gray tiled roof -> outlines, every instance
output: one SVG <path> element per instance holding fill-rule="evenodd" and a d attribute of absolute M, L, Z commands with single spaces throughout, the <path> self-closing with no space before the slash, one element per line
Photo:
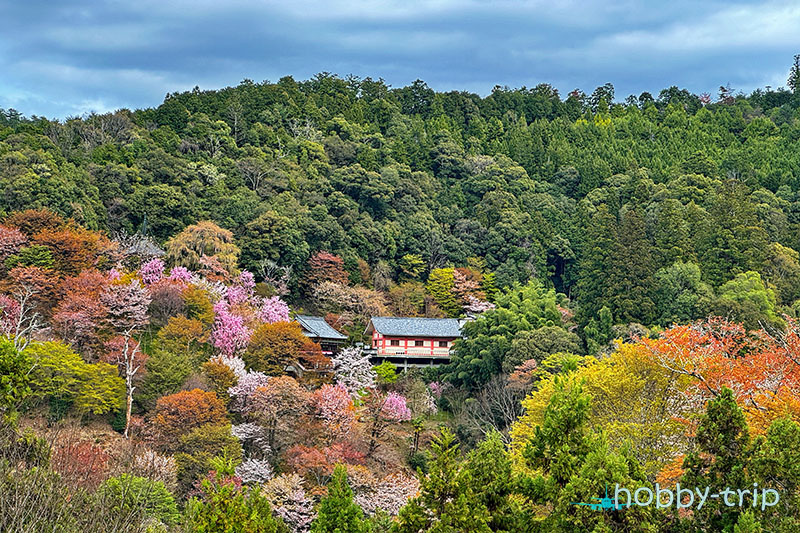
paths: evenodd
<path fill-rule="evenodd" d="M 304 330 L 312 334 L 308 336 L 332 340 L 346 340 L 347 336 L 340 333 L 331 327 L 322 317 L 303 315 L 298 315 L 294 317 L 300 324 Z"/>
<path fill-rule="evenodd" d="M 456 338 L 461 336 L 458 319 L 413 318 L 391 317 L 372 317 L 371 322 L 373 327 L 380 333 L 387 336 L 407 336 Z"/>

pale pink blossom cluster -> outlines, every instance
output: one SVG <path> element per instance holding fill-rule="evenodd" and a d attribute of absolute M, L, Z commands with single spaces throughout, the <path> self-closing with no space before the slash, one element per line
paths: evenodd
<path fill-rule="evenodd" d="M 279 296 L 274 296 L 270 298 L 263 298 L 259 307 L 257 314 L 258 319 L 266 323 L 284 322 L 289 320 L 289 307 Z"/>
<path fill-rule="evenodd" d="M 232 285 L 227 288 L 225 296 L 226 300 L 232 305 L 236 305 L 245 303 L 249 299 L 250 295 L 248 291 L 243 287 L 239 285 Z"/>
<path fill-rule="evenodd" d="M 16 332 L 16 328 L 19 321 L 21 309 L 20 305 L 18 301 L 4 294 L 0 294 L 0 334 L 12 335 Z"/>
<path fill-rule="evenodd" d="M 314 502 L 307 496 L 303 486 L 302 478 L 297 474 L 282 474 L 268 481 L 262 488 L 262 492 L 270 502 L 276 515 L 282 519 L 293 533 L 307 533 L 314 518 Z"/>
<path fill-rule="evenodd" d="M 391 391 L 385 398 L 381 411 L 381 415 L 386 419 L 391 421 L 400 422 L 411 420 L 412 414 L 407 404 L 406 398 L 402 395 Z"/>
<path fill-rule="evenodd" d="M 256 285 L 254 276 L 250 271 L 243 270 L 237 278 L 237 285 L 243 288 L 248 291 L 251 295 Z"/>
<path fill-rule="evenodd" d="M 217 356 L 212 360 L 223 364 L 230 368 L 234 375 L 239 379 L 240 379 L 247 373 L 246 369 L 246 365 L 243 359 L 237 356 L 231 357 Z"/>
<path fill-rule="evenodd" d="M 151 303 L 151 299 L 147 290 L 137 279 L 133 279 L 127 284 L 111 285 L 106 287 L 100 298 L 101 303 L 108 309 L 108 323 L 121 332 L 137 330 L 149 323 L 148 307 Z"/>
<path fill-rule="evenodd" d="M 170 280 L 180 282 L 187 284 L 191 283 L 193 280 L 193 273 L 188 269 L 182 266 L 176 266 L 171 269 L 169 277 Z"/>
<path fill-rule="evenodd" d="M 120 280 L 121 279 L 123 274 L 120 270 L 115 267 L 114 267 L 109 270 L 108 275 L 109 280 L 114 281 Z"/>
<path fill-rule="evenodd" d="M 253 331 L 245 325 L 244 318 L 231 312 L 228 303 L 224 300 L 220 300 L 214 307 L 215 319 L 211 337 L 213 345 L 223 356 L 232 357 L 237 353 L 245 349 Z"/>
<path fill-rule="evenodd" d="M 495 304 L 490 302 L 481 300 L 472 295 L 467 294 L 465 298 L 466 302 L 464 308 L 466 312 L 475 314 L 484 312 L 496 308 Z"/>
<path fill-rule="evenodd" d="M 374 515 L 378 510 L 382 510 L 391 515 L 397 515 L 401 508 L 405 506 L 408 500 L 416 496 L 419 490 L 419 483 L 416 478 L 399 472 L 389 474 L 370 490 L 356 494 L 355 501 L 367 515 Z"/>
<path fill-rule="evenodd" d="M 261 456 L 269 456 L 271 452 L 265 428 L 261 425 L 250 422 L 240 424 L 232 425 L 231 430 L 232 435 L 241 441 L 244 447 L 251 452 L 255 452 Z"/>
<path fill-rule="evenodd" d="M 164 274 L 165 266 L 162 260 L 158 258 L 154 258 L 140 266 L 139 273 L 140 277 L 145 285 L 150 285 L 161 280 Z"/>
<path fill-rule="evenodd" d="M 424 411 L 429 415 L 434 415 L 438 413 L 438 408 L 436 400 L 430 388 L 425 388 Z"/>
<path fill-rule="evenodd" d="M 312 399 L 315 414 L 325 425 L 331 433 L 338 434 L 344 434 L 350 430 L 355 419 L 353 402 L 349 393 L 346 388 L 341 385 L 334 385 L 326 384 L 316 391 L 315 391 Z"/>
<path fill-rule="evenodd" d="M 270 378 L 266 374 L 256 371 L 248 371 L 240 376 L 237 384 L 227 390 L 232 399 L 230 407 L 233 411 L 243 412 L 247 411 L 249 402 L 254 392 L 260 387 L 266 386 Z"/>
<path fill-rule="evenodd" d="M 235 468 L 235 475 L 240 478 L 243 483 L 253 483 L 260 484 L 272 479 L 274 473 L 269 461 L 262 459 L 248 458 Z"/>

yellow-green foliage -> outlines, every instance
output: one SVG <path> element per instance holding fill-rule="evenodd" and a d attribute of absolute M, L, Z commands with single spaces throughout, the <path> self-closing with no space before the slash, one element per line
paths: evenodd
<path fill-rule="evenodd" d="M 57 342 L 32 343 L 24 353 L 34 362 L 30 385 L 35 398 L 45 399 L 51 397 L 72 401 L 75 409 L 81 414 L 102 414 L 121 408 L 124 402 L 125 388 L 124 381 L 119 377 L 117 368 L 109 364 L 100 362 L 95 364 L 86 363 L 80 356 L 63 343 Z"/>
<path fill-rule="evenodd" d="M 575 372 L 576 382 L 583 382 L 583 391 L 591 396 L 591 423 L 593 427 L 604 432 L 612 449 L 617 449 L 627 442 L 631 444 L 632 451 L 649 476 L 653 476 L 672 458 L 683 451 L 688 443 L 684 419 L 691 416 L 693 406 L 682 393 L 690 384 L 688 377 L 675 375 L 664 369 L 645 352 L 646 347 L 636 344 L 620 344 L 617 351 L 602 360 L 591 357 L 583 358 L 582 364 Z M 523 402 L 525 413 L 513 426 L 511 452 L 516 465 L 521 465 L 522 450 L 533 435 L 535 427 L 541 424 L 545 409 L 554 391 L 554 375 L 544 378 Z"/>

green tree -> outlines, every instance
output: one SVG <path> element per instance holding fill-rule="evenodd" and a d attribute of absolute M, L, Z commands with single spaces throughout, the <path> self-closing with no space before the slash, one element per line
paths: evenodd
<path fill-rule="evenodd" d="M 758 518 L 768 531 L 792 531 L 800 528 L 800 424 L 787 418 L 775 420 L 770 426 L 766 435 L 758 438 L 753 444 L 753 454 L 748 471 L 760 487 L 779 490 L 780 500 L 777 506 L 758 511 Z M 742 524 L 743 514 L 738 521 Z"/>
<path fill-rule="evenodd" d="M 658 270 L 653 277 L 652 296 L 656 311 L 656 324 L 667 327 L 673 324 L 683 324 L 707 316 L 714 298 L 712 289 L 701 280 L 701 272 L 699 266 L 694 263 L 685 263 L 679 261 L 669 266 Z"/>
<path fill-rule="evenodd" d="M 717 315 L 729 317 L 735 321 L 741 322 L 749 329 L 757 329 L 764 323 L 771 325 L 780 325 L 784 323 L 776 314 L 776 297 L 773 290 L 765 286 L 759 273 L 751 271 L 740 274 L 720 287 L 718 297 L 714 305 L 714 310 Z"/>
<path fill-rule="evenodd" d="M 150 411 L 155 406 L 156 400 L 160 397 L 178 392 L 185 381 L 192 371 L 191 361 L 183 354 L 176 354 L 163 349 L 156 349 L 149 357 L 146 362 L 146 373 L 142 382 L 138 389 L 136 400 Z"/>
<path fill-rule="evenodd" d="M 792 67 L 790 69 L 789 76 L 787 81 L 787 85 L 795 94 L 800 93 L 800 54 L 794 55 Z"/>
<path fill-rule="evenodd" d="M 431 445 L 431 459 L 429 463 L 429 473 L 421 479 L 420 494 L 409 502 L 400 512 L 393 531 L 397 533 L 418 533 L 423 531 L 433 533 L 472 533 L 477 532 L 488 533 L 492 530 L 487 526 L 490 519 L 488 511 L 472 490 L 469 471 L 461 464 L 459 447 L 452 432 L 444 428 L 439 435 L 435 437 Z"/>
<path fill-rule="evenodd" d="M 748 198 L 749 190 L 743 183 L 735 181 L 725 181 L 712 199 L 709 208 L 709 216 L 703 223 L 697 232 L 696 246 L 704 277 L 712 286 L 719 286 L 737 273 L 751 270 L 758 271 L 762 270 L 765 253 L 768 249 L 769 238 L 762 224 L 758 219 L 753 205 Z"/>
<path fill-rule="evenodd" d="M 128 474 L 122 474 L 115 477 L 110 478 L 101 484 L 97 491 L 98 503 L 110 509 L 114 514 L 129 517 L 129 520 L 142 521 L 147 518 L 153 518 L 168 525 L 177 523 L 179 519 L 179 513 L 173 497 L 161 481 L 153 481 L 149 479 Z"/>
<path fill-rule="evenodd" d="M 344 465 L 339 464 L 335 467 L 330 481 L 327 486 L 327 493 L 320 503 L 317 516 L 311 526 L 311 533 L 366 533 L 368 529 L 363 516 L 363 512 L 353 499 L 353 493 L 347 481 L 347 472 Z"/>
<path fill-rule="evenodd" d="M 23 401 L 30 395 L 32 391 L 29 385 L 29 374 L 33 362 L 23 353 L 18 352 L 11 341 L 5 337 L 0 337 L 0 422 L 13 422 L 16 417 L 17 410 Z"/>
<path fill-rule="evenodd" d="M 454 349 L 455 353 L 450 364 L 443 370 L 448 379 L 455 383 L 474 387 L 486 382 L 494 375 L 503 371 L 505 359 L 511 351 L 515 336 L 545 327 L 556 327 L 561 324 L 561 315 L 557 307 L 555 291 L 544 289 L 536 280 L 524 285 L 515 285 L 496 297 L 497 307 L 482 314 L 476 320 L 465 323 L 463 327 L 463 338 L 456 341 Z"/>
<path fill-rule="evenodd" d="M 492 532 L 511 532 L 523 530 L 523 526 L 520 522 L 520 511 L 514 505 L 512 495 L 515 491 L 514 477 L 512 473 L 512 466 L 500 433 L 495 430 L 487 435 L 486 439 L 478 444 L 477 448 L 471 451 L 466 458 L 465 467 L 469 473 L 470 486 L 480 504 L 486 508 L 490 517 L 488 524 Z"/>
<path fill-rule="evenodd" d="M 708 402 L 705 414 L 701 419 L 695 436 L 696 450 L 688 454 L 684 460 L 683 467 L 685 472 L 681 480 L 682 485 L 696 487 L 712 487 L 712 490 L 721 490 L 728 487 L 732 488 L 751 487 L 752 483 L 747 468 L 751 452 L 749 432 L 742 410 L 736 403 L 733 391 L 724 387 L 717 397 Z M 702 508 L 695 510 L 691 523 L 686 525 L 694 531 L 731 531 L 743 510 L 740 506 L 729 506 L 720 500 L 707 502 Z"/>
<path fill-rule="evenodd" d="M 461 315 L 462 311 L 462 306 L 454 292 L 454 268 L 440 268 L 432 270 L 429 276 L 425 287 L 427 292 L 447 315 L 453 317 L 457 317 Z"/>
<path fill-rule="evenodd" d="M 575 353 L 581 353 L 581 342 L 577 335 L 559 326 L 546 326 L 531 331 L 527 330 L 518 332 L 513 338 L 511 348 L 503 363 L 503 371 L 510 374 L 515 367 L 528 360 L 534 359 L 539 363 L 552 354 L 564 352 Z"/>
<path fill-rule="evenodd" d="M 650 325 L 655 313 L 655 307 L 650 297 L 649 290 L 652 283 L 651 278 L 655 271 L 654 264 L 651 254 L 651 247 L 646 236 L 644 221 L 637 208 L 627 210 L 623 215 L 609 270 L 604 273 L 607 285 L 606 300 L 618 322 L 637 322 Z"/>
<path fill-rule="evenodd" d="M 106 363 L 89 364 L 67 346 L 58 342 L 49 342 L 37 343 L 30 344 L 24 353 L 34 362 L 30 375 L 30 385 L 33 399 L 55 399 L 72 403 L 80 414 L 101 414 L 120 409 L 124 403 L 125 388 L 124 381 L 119 377 L 117 368 Z"/>
<path fill-rule="evenodd" d="M 645 475 L 630 452 L 623 449 L 621 453 L 610 451 L 604 435 L 589 428 L 589 419 L 591 408 L 589 396 L 583 392 L 582 383 L 569 375 L 556 377 L 554 391 L 545 410 L 542 424 L 534 428 L 534 433 L 524 445 L 522 454 L 530 473 L 522 473 L 517 481 L 520 492 L 534 503 L 543 507 L 543 512 L 529 512 L 522 520 L 537 524 L 538 529 L 544 531 L 602 531 L 655 530 L 659 519 L 652 507 L 630 507 L 623 513 L 599 513 L 580 506 L 575 506 L 572 502 L 586 502 L 603 494 L 607 485 L 635 488 L 648 485 Z"/>
<path fill-rule="evenodd" d="M 34 266 L 42 268 L 52 268 L 54 264 L 53 256 L 49 247 L 42 245 L 33 245 L 22 249 L 16 254 L 9 256 L 5 261 L 5 266 L 9 270 L 18 266 Z"/>
<path fill-rule="evenodd" d="M 234 464 L 223 457 L 217 457 L 210 462 L 214 472 L 202 480 L 199 485 L 199 496 L 193 498 L 188 502 L 186 512 L 186 522 L 196 533 L 289 533 L 289 528 L 278 518 L 274 517 L 268 500 L 258 488 L 244 487 L 234 481 Z"/>
<path fill-rule="evenodd" d="M 579 255 L 579 265 L 576 291 L 581 310 L 577 318 L 582 325 L 587 324 L 607 302 L 610 290 L 608 286 L 607 274 L 611 269 L 614 261 L 613 256 L 617 240 L 617 221 L 615 216 L 609 212 L 609 208 L 604 204 L 598 207 L 588 226 L 584 244 Z"/>

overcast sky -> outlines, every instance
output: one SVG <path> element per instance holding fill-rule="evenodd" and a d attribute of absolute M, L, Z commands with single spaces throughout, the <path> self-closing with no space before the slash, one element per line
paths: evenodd
<path fill-rule="evenodd" d="M 784 85 L 793 54 L 800 53 L 800 5 L 799 1 L 671 0 L 526 1 L 496 0 L 381 1 L 225 0 L 83 0 L 0 0 L 0 108 L 14 107 L 25 114 L 64 118 L 89 112 L 157 106 L 168 92 L 187 90 L 197 85 L 206 90 L 236 84 L 243 79 L 276 81 L 287 74 L 304 80 L 321 71 L 385 79 L 394 88 L 422 79 L 437 90 L 463 89 L 486 96 L 496 84 L 517 87 L 549 82 L 564 93 L 578 87 L 590 93 L 596 86 L 612 81 L 618 99 L 647 90 L 655 94 L 670 84 L 715 95 L 720 84 L 747 92 L 758 87 Z"/>

